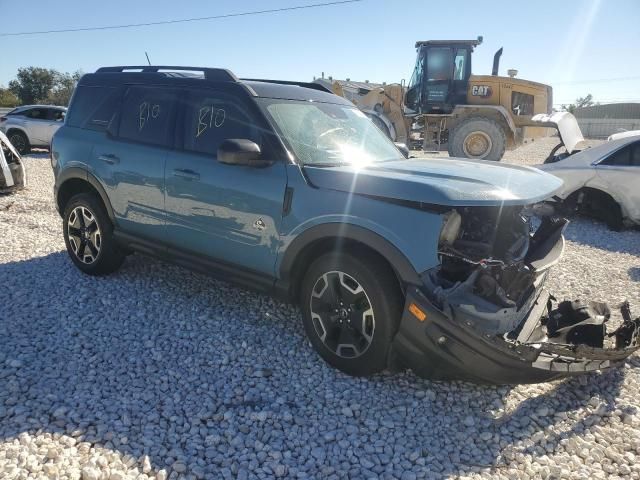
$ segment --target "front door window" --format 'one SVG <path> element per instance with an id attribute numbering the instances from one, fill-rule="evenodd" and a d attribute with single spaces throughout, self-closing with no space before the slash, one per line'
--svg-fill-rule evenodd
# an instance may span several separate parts
<path id="1" fill-rule="evenodd" d="M 427 65 L 427 81 L 449 80 L 451 78 L 452 56 L 451 48 L 447 47 L 433 47 L 429 49 Z"/>

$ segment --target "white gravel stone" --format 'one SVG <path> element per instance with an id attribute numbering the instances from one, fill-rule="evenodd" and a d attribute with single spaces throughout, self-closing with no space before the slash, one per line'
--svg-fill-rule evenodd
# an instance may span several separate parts
<path id="1" fill-rule="evenodd" d="M 60 220 L 52 200 L 52 173 L 46 153 L 26 158 L 30 187 L 17 195 L 0 197 L 0 478 L 117 479 L 120 473 L 123 479 L 266 478 L 534 478 L 640 478 L 640 428 L 638 424 L 640 389 L 640 358 L 634 354 L 625 368 L 546 384 L 509 387 L 480 386 L 459 382 L 428 382 L 405 372 L 365 379 L 349 377 L 326 366 L 308 346 L 297 309 L 263 296 L 139 255 L 129 257 L 119 272 L 107 277 L 87 277 L 73 267 L 64 250 Z M 557 298 L 595 298 L 614 305 L 628 298 L 635 313 L 640 313 L 640 232 L 634 229 L 612 234 L 601 223 L 577 218 L 568 226 L 565 256 L 547 281 Z M 506 154 L 505 162 L 540 163 L 556 141 L 547 138 Z"/>

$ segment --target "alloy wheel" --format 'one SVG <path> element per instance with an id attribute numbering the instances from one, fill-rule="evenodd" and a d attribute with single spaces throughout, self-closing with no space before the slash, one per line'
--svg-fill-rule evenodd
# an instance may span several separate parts
<path id="1" fill-rule="evenodd" d="M 26 141 L 23 135 L 19 134 L 13 134 L 9 139 L 10 142 L 17 151 L 21 154 L 25 152 L 26 146 Z"/>
<path id="2" fill-rule="evenodd" d="M 340 271 L 331 271 L 325 273 L 317 279 L 312 290 L 310 302 L 311 317 L 315 332 L 326 347 L 341 358 L 356 358 L 362 355 L 369 347 L 373 339 L 375 328 L 375 317 L 370 299 L 363 287 L 352 276 Z"/>
<path id="3" fill-rule="evenodd" d="M 102 238 L 99 226 L 92 212 L 87 208 L 83 206 L 77 206 L 70 213 L 67 224 L 67 230 L 69 243 L 74 254 L 80 261 L 86 264 L 91 264 L 96 261 L 100 252 Z"/>

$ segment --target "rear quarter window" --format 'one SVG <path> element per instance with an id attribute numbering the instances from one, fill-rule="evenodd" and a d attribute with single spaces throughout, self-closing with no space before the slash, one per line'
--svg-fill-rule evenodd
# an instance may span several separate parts
<path id="1" fill-rule="evenodd" d="M 601 165 L 618 166 L 631 166 L 631 146 L 625 146 L 614 152 L 600 163 Z"/>
<path id="2" fill-rule="evenodd" d="M 119 98 L 118 89 L 114 87 L 98 86 L 79 86 L 74 94 L 72 102 L 66 115 L 66 124 L 73 127 L 95 130 L 106 130 L 117 109 Z"/>
<path id="3" fill-rule="evenodd" d="M 121 138 L 137 142 L 163 146 L 172 146 L 174 135 L 173 120 L 177 99 L 176 93 L 167 89 L 151 87 L 130 87 L 125 96 L 122 103 L 118 136 Z"/>
<path id="4" fill-rule="evenodd" d="M 640 141 L 639 141 L 632 144 L 631 165 L 633 166 L 640 167 Z"/>

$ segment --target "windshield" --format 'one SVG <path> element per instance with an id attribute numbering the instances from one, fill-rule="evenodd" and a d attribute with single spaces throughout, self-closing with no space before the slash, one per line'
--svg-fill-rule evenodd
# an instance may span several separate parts
<path id="1" fill-rule="evenodd" d="M 405 160 L 395 145 L 357 108 L 343 105 L 285 100 L 261 99 L 261 103 L 300 162 L 310 165 L 325 166 L 348 164 L 360 166 L 382 161 Z"/>

